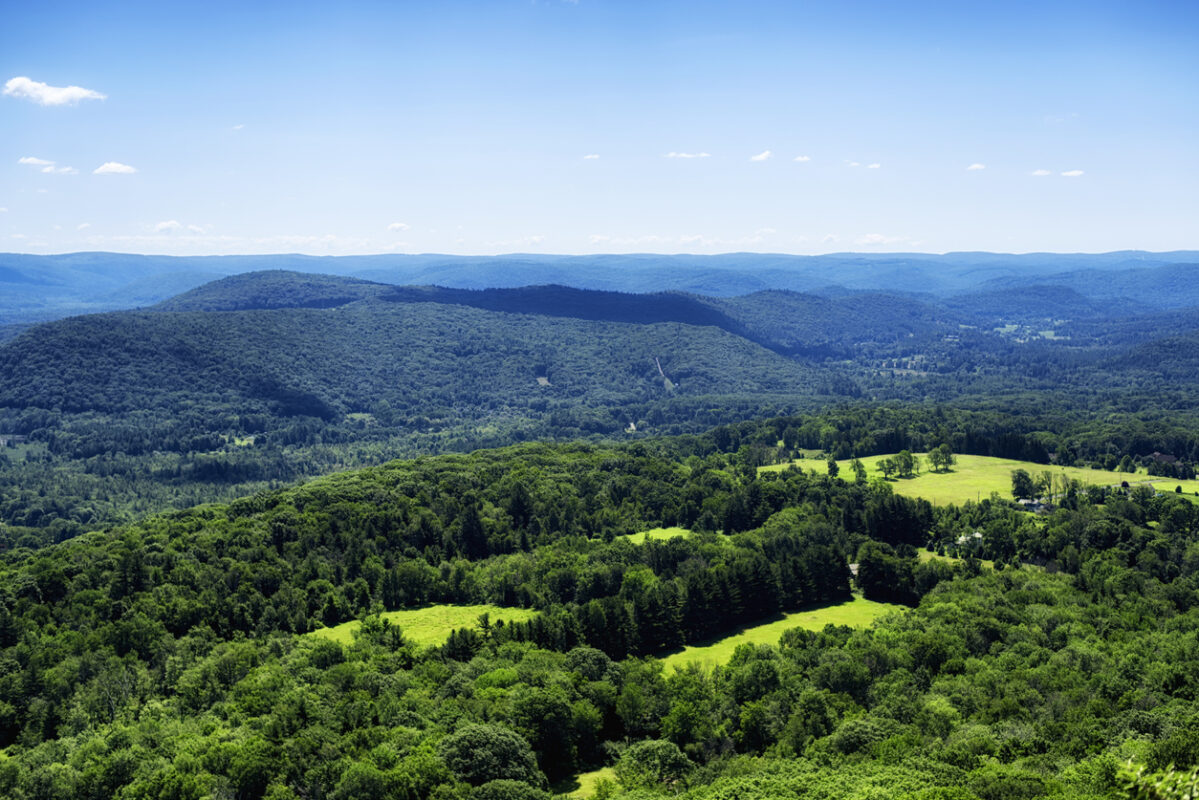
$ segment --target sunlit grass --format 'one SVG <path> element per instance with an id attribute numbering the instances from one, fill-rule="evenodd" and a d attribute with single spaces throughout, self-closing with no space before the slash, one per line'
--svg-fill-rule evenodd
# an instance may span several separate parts
<path id="1" fill-rule="evenodd" d="M 597 786 L 600 780 L 606 779 L 614 783 L 616 782 L 616 776 L 612 767 L 603 767 L 599 769 L 579 774 L 572 779 L 568 779 L 553 787 L 554 792 L 559 795 L 580 800 L 585 800 L 595 795 Z"/>
<path id="2" fill-rule="evenodd" d="M 903 606 L 876 602 L 855 596 L 852 600 L 837 604 L 790 613 L 765 623 L 744 628 L 733 634 L 705 644 L 691 645 L 662 659 L 666 667 L 677 669 L 695 661 L 708 668 L 726 663 L 740 644 L 776 644 L 786 630 L 799 626 L 817 632 L 829 624 L 859 628 L 866 627 L 886 614 L 904 610 Z"/>
<path id="3" fill-rule="evenodd" d="M 413 609 L 385 612 L 381 616 L 400 628 L 406 640 L 421 646 L 437 646 L 443 644 L 453 629 L 478 627 L 478 616 L 488 613 L 492 624 L 501 619 L 507 622 L 527 621 L 537 614 L 534 610 L 484 604 L 474 605 L 434 605 Z M 318 629 L 309 635 L 323 637 L 344 644 L 352 643 L 353 633 L 362 624 L 355 620 L 329 628 Z"/>
<path id="4" fill-rule="evenodd" d="M 988 498 L 993 492 L 1006 499 L 1011 499 L 1011 472 L 1022 468 L 1035 478 L 1046 472 L 1080 481 L 1084 484 L 1117 485 L 1126 480 L 1133 482 L 1147 479 L 1145 475 L 1070 467 L 1062 467 L 1018 460 L 968 455 L 955 455 L 956 462 L 948 472 L 931 472 L 926 453 L 918 453 L 921 463 L 921 473 L 911 478 L 893 478 L 888 481 L 895 493 L 911 497 L 920 497 L 938 505 L 956 504 Z M 817 459 L 803 459 L 792 462 L 798 468 L 823 474 L 827 472 L 827 462 Z M 870 478 L 883 477 L 876 465 L 893 454 L 861 458 Z M 837 461 L 840 478 L 851 481 L 855 479 L 850 460 Z M 786 469 L 788 464 L 762 467 L 761 471 L 776 471 Z"/>
<path id="5" fill-rule="evenodd" d="M 635 533 L 623 537 L 632 543 L 640 545 L 649 540 L 661 540 L 673 538 L 690 536 L 692 532 L 686 528 L 674 526 L 675 527 L 661 527 Z"/>

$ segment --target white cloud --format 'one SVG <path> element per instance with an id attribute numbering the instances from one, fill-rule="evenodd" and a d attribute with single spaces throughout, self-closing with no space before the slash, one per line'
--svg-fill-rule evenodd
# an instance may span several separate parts
<path id="1" fill-rule="evenodd" d="M 826 244 L 833 243 L 839 241 L 839 237 L 835 234 L 830 233 L 825 235 L 822 239 L 822 243 Z"/>
<path id="2" fill-rule="evenodd" d="M 851 167 L 855 168 L 861 166 L 859 162 L 854 161 L 851 161 L 847 162 L 848 166 Z"/>
<path id="3" fill-rule="evenodd" d="M 975 171 L 984 170 L 987 168 L 984 164 L 975 162 L 971 164 L 967 167 L 967 171 Z"/>
<path id="4" fill-rule="evenodd" d="M 137 172 L 136 168 L 119 162 L 106 162 L 94 170 L 92 174 L 132 174 Z"/>
<path id="5" fill-rule="evenodd" d="M 588 237 L 589 243 L 594 245 L 605 242 L 610 241 L 611 237 L 606 235 L 597 234 L 593 234 Z"/>
<path id="6" fill-rule="evenodd" d="M 518 248 L 534 246 L 539 246 L 544 242 L 546 237 L 542 235 L 531 235 L 523 237 L 512 239 L 484 242 L 488 247 L 505 248 Z"/>
<path id="7" fill-rule="evenodd" d="M 78 225 L 76 229 L 80 231 L 85 230 L 91 227 L 91 223 L 85 222 Z"/>
<path id="8" fill-rule="evenodd" d="M 881 164 L 876 162 L 877 163 L 872 163 L 867 166 L 868 169 L 877 169 L 881 168 Z"/>
<path id="9" fill-rule="evenodd" d="M 1075 169 L 1061 172 L 1061 176 L 1068 177 L 1078 177 L 1084 174 L 1084 170 Z"/>
<path id="10" fill-rule="evenodd" d="M 40 167 L 40 172 L 48 174 L 75 174 L 79 171 L 73 167 L 67 166 L 57 166 L 54 161 L 33 157 L 23 157 L 18 159 L 18 163 L 31 166 Z"/>
<path id="11" fill-rule="evenodd" d="M 8 212 L 8 208 L 6 207 L 0 207 L 0 213 L 6 213 Z"/>
<path id="12" fill-rule="evenodd" d="M 32 80 L 27 77 L 19 76 L 6 81 L 3 92 L 4 95 L 29 100 L 40 105 L 51 106 L 74 104 L 85 99 L 107 99 L 104 94 L 78 86 L 56 87 Z"/>
<path id="13" fill-rule="evenodd" d="M 1031 175 L 1040 177 L 1043 176 L 1047 176 L 1051 174 L 1051 171 L 1046 169 L 1037 169 L 1032 171 Z"/>
<path id="14" fill-rule="evenodd" d="M 239 131 L 243 129 L 244 129 L 245 125 L 243 124 L 238 124 L 233 126 L 232 126 L 231 130 L 235 131 Z"/>
<path id="15" fill-rule="evenodd" d="M 805 155 L 795 156 L 794 161 L 799 162 L 808 162 L 811 160 L 810 156 Z"/>
<path id="16" fill-rule="evenodd" d="M 761 153 L 750 157 L 750 161 L 763 161 L 767 160 L 771 158 L 773 154 L 770 150 L 766 150 Z"/>
<path id="17" fill-rule="evenodd" d="M 176 220 L 168 220 L 157 223 L 154 227 L 154 232 L 158 233 L 179 231 L 184 226 Z"/>
<path id="18" fill-rule="evenodd" d="M 861 246 L 876 246 L 893 244 L 906 241 L 906 237 L 890 236 L 876 233 L 872 233 L 859 238 L 856 243 Z"/>
<path id="19" fill-rule="evenodd" d="M 710 157 L 710 154 L 706 152 L 691 153 L 687 152 L 673 152 L 667 153 L 664 157 L 669 158 L 694 159 L 695 158 L 706 158 Z"/>
<path id="20" fill-rule="evenodd" d="M 583 160 L 596 160 L 600 158 L 599 154 L 588 154 L 583 156 Z"/>
<path id="21" fill-rule="evenodd" d="M 410 229 L 410 226 L 408 224 L 401 222 L 393 222 L 387 226 L 387 230 L 392 231 L 405 231 Z"/>

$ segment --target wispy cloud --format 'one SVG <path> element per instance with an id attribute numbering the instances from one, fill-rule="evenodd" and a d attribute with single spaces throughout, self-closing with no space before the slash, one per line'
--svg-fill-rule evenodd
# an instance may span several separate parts
<path id="1" fill-rule="evenodd" d="M 235 131 L 239 131 L 243 129 L 244 129 L 245 125 L 243 124 L 237 124 L 232 126 L 231 130 Z"/>
<path id="2" fill-rule="evenodd" d="M 854 168 L 861 166 L 860 162 L 854 161 L 848 161 L 847 164 L 849 167 Z"/>
<path id="3" fill-rule="evenodd" d="M 877 169 L 881 168 L 881 164 L 876 162 L 877 163 L 872 163 L 868 165 L 867 166 L 868 169 Z"/>
<path id="4" fill-rule="evenodd" d="M 766 150 L 761 153 L 751 156 L 749 160 L 758 162 L 765 161 L 771 158 L 773 154 L 770 150 Z"/>
<path id="5" fill-rule="evenodd" d="M 689 159 L 702 158 L 706 158 L 710 157 L 710 154 L 706 152 L 698 152 L 694 153 L 688 152 L 673 152 L 673 151 L 666 154 L 664 157 L 669 158 Z"/>
<path id="6" fill-rule="evenodd" d="M 106 162 L 94 170 L 92 174 L 132 174 L 137 172 L 137 169 L 129 165 L 118 162 Z"/>
<path id="7" fill-rule="evenodd" d="M 987 169 L 985 164 L 975 162 L 971 164 L 967 167 L 967 171 L 978 171 Z"/>
<path id="8" fill-rule="evenodd" d="M 8 208 L 6 207 L 0 207 L 0 213 L 6 213 L 8 212 Z"/>
<path id="9" fill-rule="evenodd" d="M 1040 177 L 1047 176 L 1051 175 L 1051 171 L 1046 169 L 1037 169 L 1033 171 L 1032 170 L 1031 175 Z"/>
<path id="10" fill-rule="evenodd" d="M 804 155 L 798 155 L 793 160 L 797 162 L 807 162 L 811 161 L 810 156 Z"/>
<path id="11" fill-rule="evenodd" d="M 47 106 L 72 105 L 82 100 L 89 99 L 104 100 L 107 96 L 96 91 L 77 86 L 56 87 L 19 75 L 7 81 L 4 86 L 3 95 L 29 100 L 37 104 Z"/>
<path id="12" fill-rule="evenodd" d="M 405 231 L 410 229 L 410 226 L 408 224 L 401 222 L 393 222 L 387 226 L 387 230 L 392 231 Z"/>
<path id="13" fill-rule="evenodd" d="M 173 234 L 185 231 L 192 234 L 208 234 L 210 226 L 204 226 L 192 224 L 185 225 L 174 219 L 160 222 L 153 226 L 154 233 L 161 234 Z"/>
<path id="14" fill-rule="evenodd" d="M 533 247 L 540 246 L 547 238 L 543 235 L 531 235 L 526 237 L 485 242 L 486 246 L 501 248 L 512 248 Z"/>
<path id="15" fill-rule="evenodd" d="M 83 222 L 78 225 L 76 229 L 80 231 L 86 230 L 91 227 L 91 223 L 87 222 Z"/>
<path id="16" fill-rule="evenodd" d="M 58 166 L 56 162 L 35 157 L 20 157 L 17 162 L 20 164 L 38 167 L 42 173 L 51 174 L 75 174 L 79 171 L 73 167 L 67 166 Z"/>
<path id="17" fill-rule="evenodd" d="M 1078 169 L 1073 170 L 1064 171 L 1059 174 L 1065 177 L 1078 177 L 1083 175 L 1085 171 Z"/>
<path id="18" fill-rule="evenodd" d="M 596 160 L 600 158 L 599 154 L 588 154 L 583 156 L 583 160 Z"/>
<path id="19" fill-rule="evenodd" d="M 896 236 L 892 236 L 876 233 L 871 233 L 859 238 L 856 243 L 861 246 L 877 246 L 894 244 L 907 241 L 907 237 Z"/>

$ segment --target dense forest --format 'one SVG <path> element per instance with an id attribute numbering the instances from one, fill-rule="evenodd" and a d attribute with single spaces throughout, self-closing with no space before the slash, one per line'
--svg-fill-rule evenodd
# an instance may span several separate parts
<path id="1" fill-rule="evenodd" d="M 753 439 L 789 430 L 808 436 L 797 417 L 621 446 L 532 444 L 462 456 L 430 457 L 317 479 L 302 486 L 156 517 L 38 550 L 10 550 L 1 569 L 0 791 L 12 797 L 543 797 L 575 773 L 611 763 L 615 780 L 600 787 L 605 796 L 776 797 L 875 797 L 1031 798 L 1108 796 L 1121 785 L 1129 758 L 1150 771 L 1199 762 L 1199 718 L 1194 715 L 1199 599 L 1199 506 L 1174 495 L 1080 493 L 1043 518 L 1001 498 L 943 508 L 896 496 L 886 481 L 832 478 L 800 469 L 758 474 Z M 868 597 L 913 607 L 867 629 L 792 630 L 775 646 L 743 646 L 726 665 L 667 671 L 654 657 L 784 611 L 842 601 L 856 588 Z M 475 602 L 529 607 L 540 613 L 529 622 L 461 628 L 440 647 L 416 647 L 382 613 L 423 604 Z M 987 532 L 966 560 L 918 559 L 916 547 L 953 548 L 963 532 Z M 633 544 L 626 533 L 676 523 L 694 529 L 693 536 Z M 357 618 L 363 626 L 348 647 L 308 632 Z"/>
<path id="2" fill-rule="evenodd" d="M 465 286 L 394 286 L 363 261 L 355 278 L 274 271 L 226 277 L 144 309 L 78 316 L 15 330 L 0 348 L 0 797 L 34 798 L 404 798 L 546 800 L 553 796 L 632 797 L 966 800 L 1185 796 L 1199 760 L 1199 505 L 1189 483 L 1199 462 L 1194 316 L 1175 264 L 1144 265 L 1177 303 L 1128 278 L 1087 289 L 1098 264 L 1084 260 L 1016 277 L 983 253 L 924 295 L 767 285 L 752 293 L 627 292 L 628 286 L 476 288 L 466 279 L 479 264 L 420 262 L 421 270 L 456 270 Z M 1010 490 L 937 506 L 854 459 L 896 454 L 908 478 L 928 452 L 927 468 L 953 480 L 952 454 L 1020 460 Z M 863 603 L 886 604 L 877 622 L 788 628 L 779 638 L 732 648 L 716 661 L 686 661 L 688 652 L 770 625 Z M 448 626 L 432 644 L 406 631 L 397 613 L 482 605 L 523 613 Z M 933 264 L 863 259 L 863 276 L 930 271 Z M 1098 476 L 1088 484 L 1050 472 L 1069 465 Z M 1153 489 L 1147 477 L 1177 479 L 1177 492 Z M 747 273 L 731 258 L 717 283 Z"/>

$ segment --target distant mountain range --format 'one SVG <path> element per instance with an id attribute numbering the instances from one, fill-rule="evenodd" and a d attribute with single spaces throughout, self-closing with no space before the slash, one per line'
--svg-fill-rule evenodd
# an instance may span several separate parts
<path id="1" fill-rule="evenodd" d="M 94 252 L 57 255 L 0 254 L 0 325 L 29 323 L 82 313 L 145 307 L 220 278 L 255 271 L 276 270 L 333 275 L 395 285 L 431 285 L 459 289 L 483 289 L 555 284 L 580 289 L 643 293 L 675 291 L 714 297 L 735 297 L 766 290 L 788 290 L 830 297 L 858 292 L 885 292 L 940 298 L 984 292 L 1054 286 L 1070 288 L 1089 300 L 1131 302 L 1141 312 L 1199 305 L 1199 282 L 1192 279 L 1199 261 L 1199 251 L 1151 252 L 1122 251 L 1102 254 L 1002 254 L 965 252 L 940 255 L 843 253 L 814 256 L 743 253 L 704 256 L 637 254 L 567 256 L 524 254 L 498 256 L 396 255 L 325 257 L 294 255 L 169 257 Z"/>

